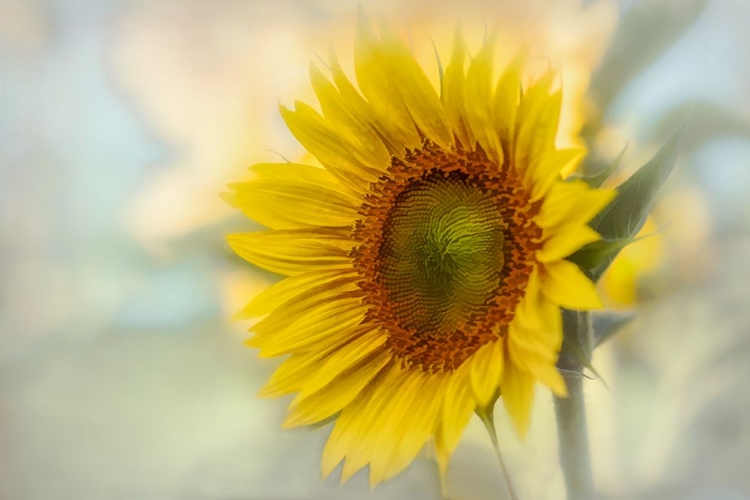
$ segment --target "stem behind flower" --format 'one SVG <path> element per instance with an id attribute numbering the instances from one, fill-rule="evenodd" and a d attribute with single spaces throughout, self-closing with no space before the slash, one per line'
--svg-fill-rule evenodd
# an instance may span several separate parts
<path id="1" fill-rule="evenodd" d="M 564 326 L 565 342 L 559 358 L 558 365 L 566 380 L 568 391 L 568 398 L 554 398 L 558 430 L 560 463 L 564 475 L 568 500 L 592 500 L 594 493 L 583 387 L 584 378 L 582 357 L 591 357 L 593 336 L 590 312 L 575 312 L 564 316 Z"/>

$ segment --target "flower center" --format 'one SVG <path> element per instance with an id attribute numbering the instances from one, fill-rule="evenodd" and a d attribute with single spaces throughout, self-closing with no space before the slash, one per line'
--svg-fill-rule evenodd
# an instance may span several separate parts
<path id="1" fill-rule="evenodd" d="M 414 365 L 431 372 L 455 369 L 482 346 L 501 338 L 513 316 L 513 311 L 522 297 L 532 266 L 534 253 L 540 246 L 541 231 L 531 219 L 539 209 L 530 202 L 514 170 L 491 163 L 482 152 L 447 152 L 426 141 L 424 147 L 407 154 L 404 160 L 393 158 L 386 175 L 373 185 L 360 210 L 361 216 L 353 237 L 359 243 L 353 252 L 355 265 L 363 277 L 359 284 L 370 307 L 367 320 L 381 325 L 389 333 L 387 347 L 406 365 Z"/>
<path id="2" fill-rule="evenodd" d="M 445 176 L 437 170 L 410 184 L 400 193 L 383 226 L 384 237 L 379 249 L 380 281 L 393 305 L 392 312 L 401 327 L 416 332 L 433 332 L 437 335 L 447 335 L 451 332 L 464 327 L 467 320 L 481 313 L 484 305 L 500 283 L 504 259 L 503 247 L 504 235 L 504 224 L 499 212 L 495 209 L 491 195 L 467 179 L 466 175 L 460 172 L 453 172 Z"/>

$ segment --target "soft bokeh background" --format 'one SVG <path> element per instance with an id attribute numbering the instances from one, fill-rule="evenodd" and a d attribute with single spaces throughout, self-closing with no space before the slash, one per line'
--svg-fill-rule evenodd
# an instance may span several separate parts
<path id="1" fill-rule="evenodd" d="M 328 429 L 280 431 L 286 400 L 258 400 L 255 395 L 275 365 L 241 345 L 246 327 L 227 318 L 274 277 L 255 271 L 228 253 L 222 234 L 253 227 L 222 204 L 217 195 L 227 183 L 245 178 L 248 164 L 302 154 L 278 116 L 276 105 L 312 97 L 307 81 L 308 64 L 335 44 L 343 61 L 350 61 L 356 3 L 348 0 L 205 1 L 189 0 L 0 0 L 0 497 L 4 500 L 88 499 L 201 500 L 258 499 L 439 498 L 437 474 L 429 459 L 418 459 L 405 473 L 371 493 L 362 474 L 340 489 L 336 477 L 319 484 L 319 457 Z M 595 158 L 610 160 L 628 143 L 620 179 L 648 159 L 690 109 L 691 121 L 677 168 L 663 191 L 644 240 L 624 253 L 602 285 L 613 309 L 641 308 L 639 318 L 595 355 L 595 364 L 605 380 L 587 382 L 596 485 L 608 499 L 750 499 L 750 202 L 750 2 L 743 0 L 530 1 L 402 2 L 361 2 L 372 18 L 382 15 L 409 33 L 415 50 L 430 71 L 436 71 L 432 42 L 446 59 L 454 25 L 460 20 L 470 40 L 480 40 L 487 26 L 497 26 L 505 52 L 524 42 L 563 70 L 566 101 L 561 142 L 582 126 Z M 521 500 L 562 498 L 562 477 L 557 466 L 554 419 L 548 395 L 540 391 L 529 440 L 518 444 L 502 411 L 497 417 L 501 443 Z M 472 422 L 455 456 L 448 480 L 452 499 L 504 499 L 503 486 L 489 441 L 479 422 Z"/>

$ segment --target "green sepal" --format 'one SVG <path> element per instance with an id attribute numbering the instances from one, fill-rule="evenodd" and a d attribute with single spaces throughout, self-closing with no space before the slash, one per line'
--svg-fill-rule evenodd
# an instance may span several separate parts
<path id="1" fill-rule="evenodd" d="M 610 240 L 617 240 L 630 238 L 639 232 L 649 214 L 657 192 L 665 182 L 674 167 L 683 133 L 687 122 L 683 121 L 678 128 L 660 149 L 657 154 L 617 188 L 617 194 L 614 200 L 597 215 L 590 223 L 591 227 L 601 234 L 603 238 Z"/>
<path id="2" fill-rule="evenodd" d="M 562 309 L 563 328 L 564 338 L 562 348 L 559 355 L 557 366 L 564 373 L 575 373 L 579 376 L 585 376 L 583 372 L 584 368 L 590 371 L 606 386 L 608 385 L 592 363 L 595 333 L 589 329 L 594 327 L 585 323 L 592 320 L 583 318 L 591 312 L 577 311 Z"/>
<path id="3" fill-rule="evenodd" d="M 638 239 L 632 237 L 619 240 L 600 240 L 586 245 L 570 256 L 568 260 L 576 264 L 593 282 L 597 282 L 608 268 L 622 249 Z"/>
<path id="4" fill-rule="evenodd" d="M 656 155 L 625 181 L 616 188 L 617 196 L 588 224 L 602 236 L 602 240 L 584 246 L 567 259 L 575 263 L 595 282 L 600 278 L 620 251 L 629 244 L 636 241 L 636 236 L 645 223 L 653 205 L 656 194 L 673 170 L 687 121 L 683 121 L 678 128 L 656 154 Z"/>
<path id="5" fill-rule="evenodd" d="M 596 348 L 611 338 L 636 317 L 635 312 L 592 312 L 593 340 L 594 348 Z"/>

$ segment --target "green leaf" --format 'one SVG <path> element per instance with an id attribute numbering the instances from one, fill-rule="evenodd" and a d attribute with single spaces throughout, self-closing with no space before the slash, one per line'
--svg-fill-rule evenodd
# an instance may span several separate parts
<path id="1" fill-rule="evenodd" d="M 623 312 L 619 313 L 607 312 L 597 312 L 592 313 L 593 335 L 594 349 L 611 338 L 634 319 L 636 315 L 632 312 Z"/>
<path id="2" fill-rule="evenodd" d="M 600 240 L 584 246 L 567 259 L 576 264 L 592 281 L 597 282 L 622 249 L 637 240 L 637 239 L 632 237 L 619 240 Z"/>
<path id="3" fill-rule="evenodd" d="M 644 165 L 618 187 L 615 199 L 590 222 L 590 226 L 602 235 L 603 239 L 585 246 L 567 259 L 577 264 L 593 281 L 597 281 L 622 249 L 634 241 L 637 234 L 643 226 L 651 210 L 656 194 L 673 170 L 686 124 L 685 120 L 651 160 Z"/>
<path id="4" fill-rule="evenodd" d="M 687 122 L 683 122 L 652 159 L 643 166 L 617 188 L 617 194 L 614 200 L 599 214 L 590 222 L 591 227 L 601 234 L 603 238 L 610 240 L 619 240 L 631 238 L 639 232 L 646 220 L 651 210 L 656 194 L 671 173 L 677 157 L 682 136 Z"/>
<path id="5" fill-rule="evenodd" d="M 576 264 L 592 281 L 597 282 L 615 259 L 621 250 L 633 243 L 653 236 L 657 233 L 653 233 L 639 237 L 633 237 L 617 240 L 602 240 L 586 245 L 566 259 Z"/>

